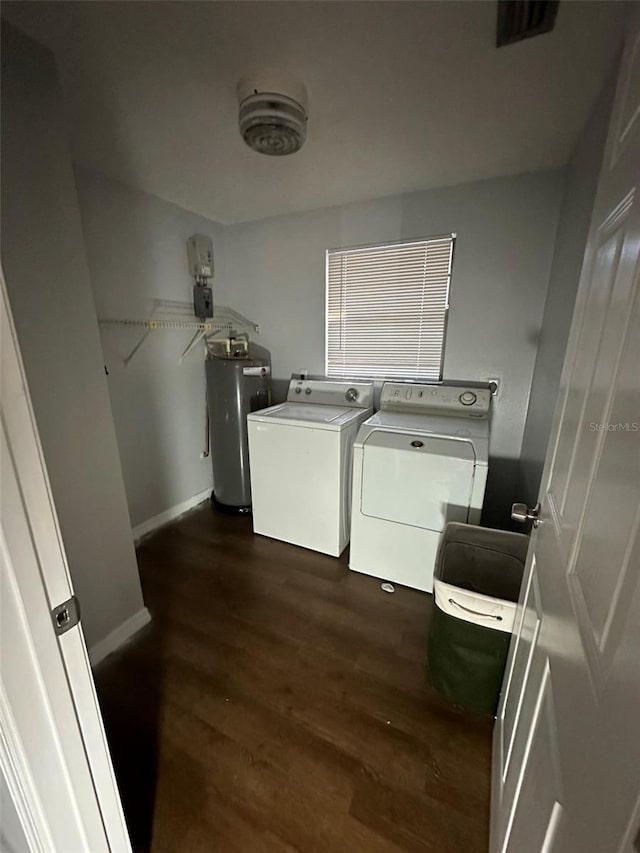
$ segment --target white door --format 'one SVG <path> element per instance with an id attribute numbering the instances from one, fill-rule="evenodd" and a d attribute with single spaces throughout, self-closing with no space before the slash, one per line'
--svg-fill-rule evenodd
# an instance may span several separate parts
<path id="1" fill-rule="evenodd" d="M 640 286 L 639 281 L 640 205 L 640 26 L 636 13 L 625 50 L 610 127 L 540 495 L 540 525 L 533 531 L 525 579 L 494 735 L 491 853 L 619 853 L 640 850 L 640 473 Z"/>
<path id="2" fill-rule="evenodd" d="M 73 593 L 6 294 L 3 278 L 0 311 L 1 370 L 0 551 L 1 591 L 0 742 L 0 770 L 30 851 L 58 853 L 102 853 L 128 853 L 131 849 L 106 742 L 83 637 L 78 624 L 74 625 L 72 604 L 67 605 L 69 629 L 65 630 L 65 614 L 61 613 L 56 631 L 51 610 L 72 598 Z"/>

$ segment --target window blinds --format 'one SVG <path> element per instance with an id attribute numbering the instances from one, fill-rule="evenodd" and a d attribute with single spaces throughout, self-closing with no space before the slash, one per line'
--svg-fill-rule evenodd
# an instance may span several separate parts
<path id="1" fill-rule="evenodd" d="M 442 237 L 402 243 L 327 251 L 326 260 L 327 291 L 326 322 L 326 376 L 409 378 L 441 379 L 441 373 L 455 234 Z"/>

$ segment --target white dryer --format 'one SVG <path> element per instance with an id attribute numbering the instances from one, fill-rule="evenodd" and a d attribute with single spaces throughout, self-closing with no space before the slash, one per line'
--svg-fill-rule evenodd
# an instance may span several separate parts
<path id="1" fill-rule="evenodd" d="M 289 384 L 287 402 L 249 414 L 247 418 L 254 532 L 338 557 L 349 542 L 352 458 L 353 444 L 360 425 L 372 414 L 373 384 L 369 382 L 345 382 L 325 380 L 293 380 Z"/>
<path id="2" fill-rule="evenodd" d="M 489 389 L 458 385 L 428 385 L 386 382 L 383 386 L 379 411 L 361 426 L 354 447 L 350 569 L 428 592 L 433 590 L 433 572 L 440 535 L 447 522 L 456 521 L 479 524 L 488 470 L 489 416 L 491 395 Z"/>

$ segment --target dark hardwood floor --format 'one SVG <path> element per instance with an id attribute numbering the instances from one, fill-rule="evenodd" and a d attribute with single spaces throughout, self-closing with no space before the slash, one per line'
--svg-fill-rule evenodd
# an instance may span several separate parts
<path id="1" fill-rule="evenodd" d="M 126 813 L 136 850 L 241 853 L 351 853 L 387 853 L 405 851 L 448 853 L 485 853 L 488 847 L 488 824 L 491 722 L 450 708 L 434 694 L 427 681 L 425 652 L 432 597 L 399 587 L 393 595 L 382 592 L 376 579 L 348 572 L 346 554 L 338 560 L 251 534 L 251 519 L 217 515 L 206 505 L 145 540 L 137 550 L 143 589 L 153 622 L 131 642 L 97 668 L 96 681 Z"/>

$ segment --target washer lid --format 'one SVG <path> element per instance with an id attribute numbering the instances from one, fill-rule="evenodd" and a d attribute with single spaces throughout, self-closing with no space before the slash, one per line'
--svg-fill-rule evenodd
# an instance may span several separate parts
<path id="1" fill-rule="evenodd" d="M 325 423 L 332 422 L 347 414 L 352 412 L 351 408 L 345 407 L 318 405 L 309 405 L 290 403 L 285 403 L 270 412 L 265 416 L 280 419 L 292 419 L 306 421 L 312 421 Z"/>
<path id="2" fill-rule="evenodd" d="M 257 411 L 248 415 L 248 420 L 254 422 L 291 425 L 302 427 L 330 429 L 340 429 L 356 421 L 363 421 L 372 410 L 358 409 L 348 407 L 298 403 L 291 403 L 287 402 L 262 410 Z"/>

